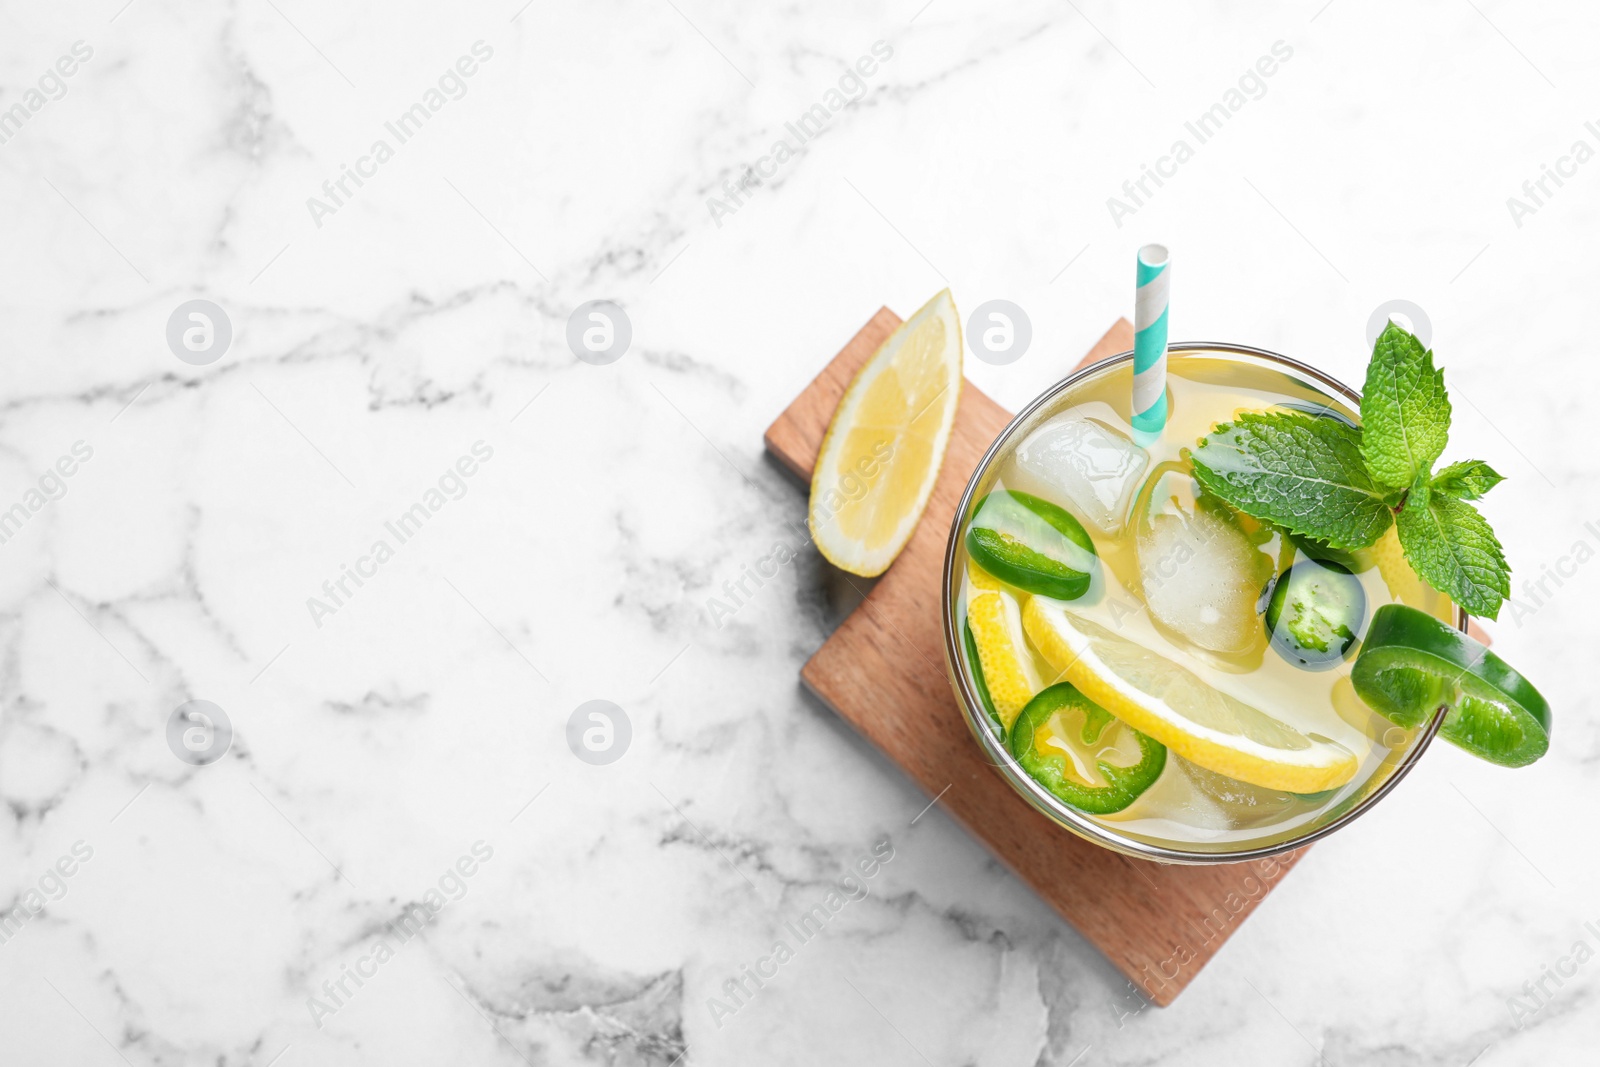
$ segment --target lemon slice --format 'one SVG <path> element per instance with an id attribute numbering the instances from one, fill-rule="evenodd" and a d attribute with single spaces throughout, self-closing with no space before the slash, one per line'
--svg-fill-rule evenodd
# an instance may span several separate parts
<path id="1" fill-rule="evenodd" d="M 1193 763 L 1236 780 L 1267 788 L 1299 793 L 1313 793 L 1343 785 L 1355 776 L 1359 761 L 1349 749 L 1320 735 L 1306 734 L 1206 684 L 1192 672 L 1157 653 L 1044 598 L 1033 597 L 1023 610 L 1024 629 L 1047 662 L 1097 704 Z"/>
<path id="2" fill-rule="evenodd" d="M 996 590 L 973 591 L 968 600 L 968 623 L 971 628 L 986 686 L 995 709 L 1006 731 L 1010 729 L 1024 707 L 1043 688 L 1026 647 L 1021 609 L 1016 598 L 1009 593 Z"/>
<path id="3" fill-rule="evenodd" d="M 845 571 L 870 578 L 883 573 L 908 541 L 931 496 L 951 432 L 962 380 L 962 331 L 950 290 L 943 290 L 894 331 L 857 374 L 840 401 L 821 446 L 812 481 L 808 521 L 813 538 L 824 557 Z"/>
<path id="4" fill-rule="evenodd" d="M 983 569 L 974 561 L 969 558 L 967 572 L 970 583 L 979 590 L 1003 592 L 1010 590 L 1006 584 Z"/>
<path id="5" fill-rule="evenodd" d="M 1399 540 L 1397 526 L 1392 526 L 1375 542 L 1370 551 L 1381 577 L 1395 600 L 1412 605 L 1427 604 L 1430 599 L 1428 589 L 1406 558 Z"/>

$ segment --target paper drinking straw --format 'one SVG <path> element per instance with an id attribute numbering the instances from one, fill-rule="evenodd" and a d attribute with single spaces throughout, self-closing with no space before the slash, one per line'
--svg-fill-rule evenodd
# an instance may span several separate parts
<path id="1" fill-rule="evenodd" d="M 1132 426 L 1138 433 L 1154 437 L 1164 428 L 1168 414 L 1166 392 L 1169 290 L 1169 254 L 1166 246 L 1151 244 L 1140 248 L 1137 257 L 1137 280 L 1135 322 L 1134 373 L 1132 396 Z"/>

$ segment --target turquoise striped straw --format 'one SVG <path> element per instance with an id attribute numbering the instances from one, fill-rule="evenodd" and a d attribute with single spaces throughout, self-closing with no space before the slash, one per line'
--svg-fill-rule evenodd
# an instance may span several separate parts
<path id="1" fill-rule="evenodd" d="M 1137 280 L 1135 322 L 1134 375 L 1132 395 L 1132 425 L 1137 434 L 1153 439 L 1165 426 L 1168 413 L 1166 390 L 1169 294 L 1169 254 L 1166 246 L 1151 244 L 1140 248 L 1137 257 Z"/>

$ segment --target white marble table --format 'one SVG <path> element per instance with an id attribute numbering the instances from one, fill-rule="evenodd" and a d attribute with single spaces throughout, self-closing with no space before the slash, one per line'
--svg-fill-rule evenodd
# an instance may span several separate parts
<path id="1" fill-rule="evenodd" d="M 0 853 L 0 1064 L 938 1064 L 1512 1064 L 1584 1062 L 1600 1033 L 1600 858 L 1591 844 L 1600 762 L 1586 598 L 1600 591 L 1595 467 L 1580 446 L 1599 376 L 1589 333 L 1597 210 L 1594 112 L 1596 13 L 1580 3 L 1193 5 L 886 3 L 786 6 L 659 0 L 620 4 L 317 5 L 295 0 L 199 5 L 104 0 L 10 7 L 0 39 L 0 286 L 6 366 L 0 404 Z M 1157 238 L 1175 249 L 1173 338 L 1245 340 L 1359 377 L 1367 315 L 1391 297 L 1423 305 L 1457 402 L 1451 457 L 1485 457 L 1510 476 L 1486 507 L 1523 578 L 1571 572 L 1495 640 L 1546 691 L 1560 717 L 1554 752 L 1536 770 L 1502 772 L 1442 747 L 1375 813 L 1317 848 L 1172 1009 L 1145 1009 L 1105 963 L 905 780 L 797 688 L 797 670 L 851 605 L 809 547 L 714 626 L 707 602 L 794 536 L 803 496 L 760 452 L 761 428 L 881 303 L 906 313 L 947 283 L 963 307 L 1009 298 L 1032 318 L 1032 349 L 1011 366 L 969 365 L 974 382 L 1014 406 L 1057 378 L 1131 301 L 1132 250 Z M 596 298 L 625 307 L 633 337 L 620 360 L 591 366 L 568 349 L 568 315 Z M 623 758 L 600 767 L 573 757 L 568 717 L 595 698 L 623 708 L 633 735 Z M 169 717 L 191 699 L 220 706 L 234 731 L 225 756 L 198 766 L 168 746 Z M 169 317 L 194 298 L 223 308 L 232 342 L 180 361 L 166 339 Z M 785 931 L 854 870 L 858 891 L 806 942 Z M 770 974 L 752 997 L 724 992 L 748 965 Z"/>

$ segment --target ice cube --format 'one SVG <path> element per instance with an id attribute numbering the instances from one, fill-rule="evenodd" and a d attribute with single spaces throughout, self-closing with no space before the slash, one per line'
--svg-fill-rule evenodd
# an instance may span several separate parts
<path id="1" fill-rule="evenodd" d="M 1182 504 L 1173 497 L 1140 518 L 1138 544 L 1139 568 L 1145 601 L 1155 619 L 1199 647 L 1224 654 L 1241 654 L 1253 650 L 1264 638 L 1264 630 L 1256 610 L 1262 589 L 1272 571 L 1271 559 L 1256 546 L 1223 508 L 1202 503 Z"/>
<path id="2" fill-rule="evenodd" d="M 1175 763 L 1193 784 L 1198 797 L 1210 802 L 1196 805 L 1197 809 L 1212 817 L 1221 812 L 1233 828 L 1244 829 L 1270 824 L 1294 808 L 1302 800 L 1294 794 L 1243 783 L 1174 756 Z"/>
<path id="3" fill-rule="evenodd" d="M 1202 790 L 1181 768 L 1191 765 L 1169 751 L 1167 766 L 1160 778 L 1123 813 L 1108 817 L 1113 820 L 1128 819 L 1152 820 L 1146 825 L 1165 836 L 1188 837 L 1198 832 L 1201 840 L 1219 836 L 1234 828 L 1233 815 L 1210 793 Z"/>
<path id="4" fill-rule="evenodd" d="M 1150 461 L 1146 453 L 1124 434 L 1095 419 L 1067 414 L 1055 417 L 1031 432 L 1014 454 L 1019 469 L 1060 495 L 1082 520 L 1106 534 L 1115 534 L 1123 526 L 1130 502 Z"/>

